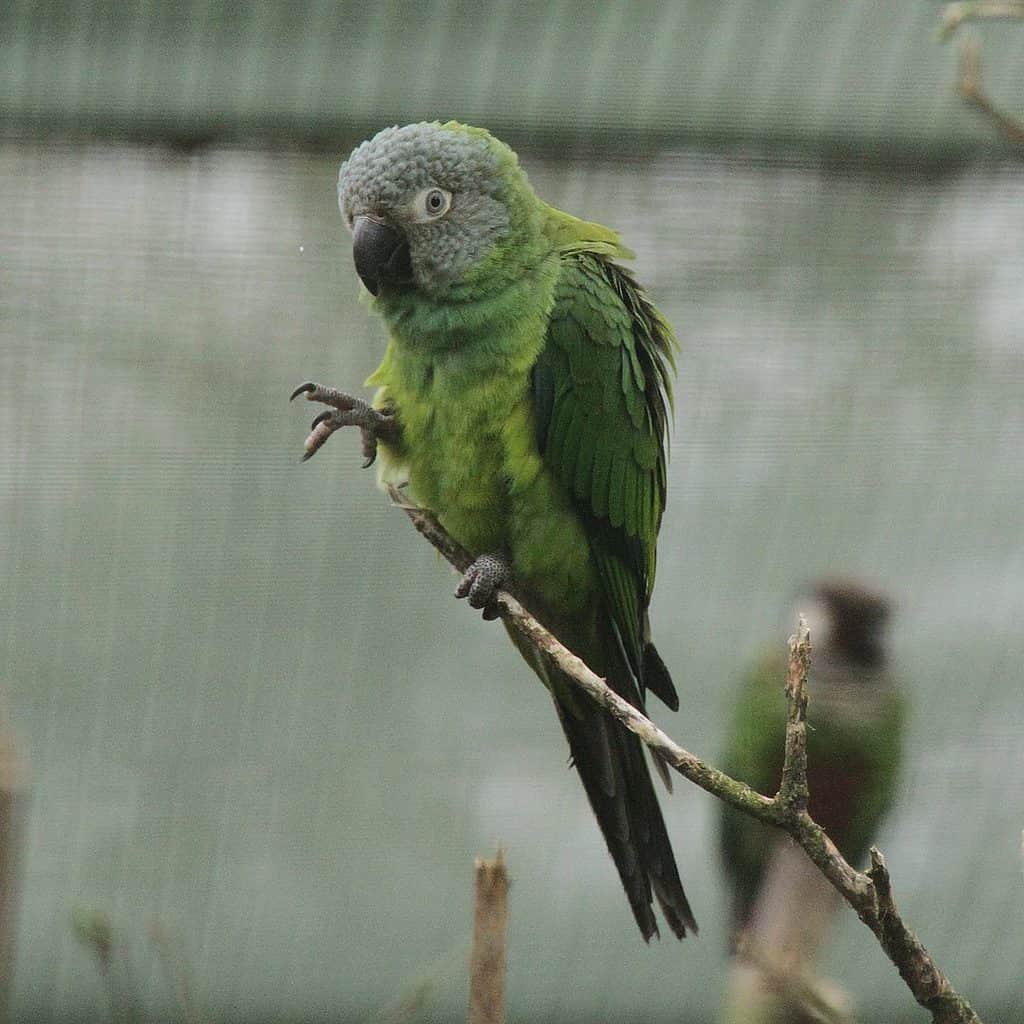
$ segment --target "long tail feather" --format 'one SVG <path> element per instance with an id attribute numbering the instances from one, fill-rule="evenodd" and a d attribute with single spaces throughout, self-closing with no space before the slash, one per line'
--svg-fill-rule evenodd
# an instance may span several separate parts
<path id="1" fill-rule="evenodd" d="M 688 930 L 697 933 L 697 927 L 682 885 L 641 742 L 633 734 L 594 705 L 581 703 L 571 712 L 555 701 L 575 764 L 611 855 L 636 920 L 645 941 L 659 934 L 652 903 L 655 897 L 673 933 L 681 940 Z M 610 792 L 607 783 L 610 779 L 615 784 Z"/>

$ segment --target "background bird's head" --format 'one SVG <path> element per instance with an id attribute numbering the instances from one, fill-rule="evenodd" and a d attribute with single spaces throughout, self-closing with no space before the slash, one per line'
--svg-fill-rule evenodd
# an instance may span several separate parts
<path id="1" fill-rule="evenodd" d="M 825 579 L 806 588 L 801 596 L 800 607 L 808 623 L 813 648 L 812 667 L 817 656 L 834 657 L 865 668 L 882 668 L 886 658 L 886 628 L 891 612 L 891 602 L 876 589 L 855 580 Z"/>
<path id="2" fill-rule="evenodd" d="M 514 152 L 486 131 L 455 123 L 427 122 L 385 129 L 356 148 L 340 169 L 337 195 L 342 216 L 353 235 L 353 255 L 357 274 L 371 294 L 385 298 L 413 290 L 441 299 L 457 289 L 485 283 L 497 248 L 509 249 L 508 243 L 529 232 L 536 201 Z"/>

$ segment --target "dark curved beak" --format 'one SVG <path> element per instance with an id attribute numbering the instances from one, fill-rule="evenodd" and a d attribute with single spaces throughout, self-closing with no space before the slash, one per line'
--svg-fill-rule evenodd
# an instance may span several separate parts
<path id="1" fill-rule="evenodd" d="M 353 229 L 353 255 L 356 271 L 365 286 L 374 296 L 378 294 L 382 283 L 410 283 L 413 278 L 409 247 L 405 236 L 397 229 L 372 216 L 362 215 L 355 218 Z"/>

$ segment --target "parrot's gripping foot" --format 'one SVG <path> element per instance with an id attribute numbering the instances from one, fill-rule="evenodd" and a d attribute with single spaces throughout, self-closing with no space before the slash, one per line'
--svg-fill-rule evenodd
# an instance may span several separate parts
<path id="1" fill-rule="evenodd" d="M 393 442 L 397 440 L 399 429 L 396 417 L 393 412 L 377 410 L 363 400 L 333 388 L 322 386 L 312 382 L 305 382 L 292 393 L 290 401 L 303 394 L 307 400 L 324 404 L 330 407 L 319 414 L 312 422 L 311 431 L 304 444 L 303 462 L 317 453 L 335 431 L 345 426 L 358 426 L 361 433 L 364 468 L 370 467 L 376 459 L 378 440 Z"/>
<path id="2" fill-rule="evenodd" d="M 508 562 L 502 555 L 488 554 L 479 557 L 472 563 L 464 574 L 455 592 L 456 599 L 467 598 L 471 607 L 483 610 L 483 619 L 490 620 L 497 618 L 499 613 L 495 600 L 497 592 L 508 584 L 513 576 Z"/>

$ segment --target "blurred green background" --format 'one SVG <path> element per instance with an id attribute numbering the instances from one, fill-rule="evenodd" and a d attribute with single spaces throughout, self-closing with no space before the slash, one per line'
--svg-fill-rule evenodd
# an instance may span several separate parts
<path id="1" fill-rule="evenodd" d="M 682 783 L 664 807 L 702 937 L 641 946 L 545 695 L 500 632 L 450 599 L 455 578 L 360 471 L 357 439 L 340 436 L 309 466 L 297 461 L 312 407 L 289 407 L 287 393 L 305 378 L 356 388 L 381 357 L 384 335 L 362 308 L 333 189 L 338 162 L 362 136 L 388 123 L 452 116 L 485 124 L 515 143 L 539 193 L 558 206 L 619 228 L 638 253 L 637 270 L 682 340 L 671 478 L 653 615 L 656 638 L 683 695 L 683 711 L 660 721 L 688 749 L 715 758 L 743 665 L 763 643 L 785 643 L 787 605 L 800 582 L 836 570 L 878 580 L 898 601 L 893 647 L 913 708 L 904 793 L 881 838 L 907 918 L 987 1023 L 1019 1021 L 1024 995 L 1024 887 L 1019 846 L 1024 820 L 1022 462 L 1024 439 L 1024 173 L 1006 144 L 954 96 L 955 50 L 938 46 L 939 3 L 207 3 L 8 3 L 0 7 L 0 653 L 8 711 L 32 773 L 12 1015 L 19 1020 L 100 1020 L 109 1015 L 102 979 L 70 928 L 74 906 L 108 911 L 131 953 L 140 1001 L 160 1020 L 172 1002 L 145 933 L 153 920 L 177 937 L 204 1020 L 458 1020 L 464 1016 L 473 857 L 504 843 L 513 877 L 509 999 L 515 1021 L 713 1021 L 726 969 L 726 901 L 714 853 L 712 799 Z M 868 932 L 845 911 L 827 967 L 854 995 L 863 1021 L 924 1019 Z M 1019 96 L 1024 25 L 983 27 L 986 84 L 1009 104 Z M 394 1011 L 413 992 L 424 997 L 415 1016 Z"/>

